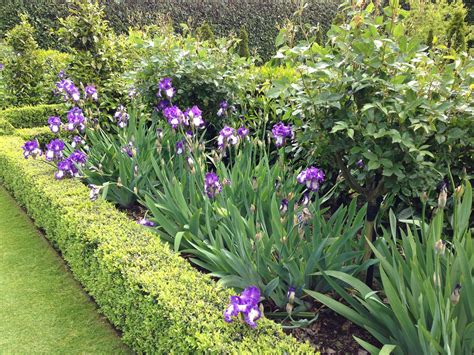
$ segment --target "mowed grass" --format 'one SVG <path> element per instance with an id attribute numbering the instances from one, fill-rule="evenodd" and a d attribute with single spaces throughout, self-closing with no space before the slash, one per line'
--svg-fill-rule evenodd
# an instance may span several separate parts
<path id="1" fill-rule="evenodd" d="M 0 185 L 0 354 L 120 354 L 131 353 L 108 322 L 99 315 L 95 305 L 87 296 L 72 276 L 61 259 L 5 190 Z"/>

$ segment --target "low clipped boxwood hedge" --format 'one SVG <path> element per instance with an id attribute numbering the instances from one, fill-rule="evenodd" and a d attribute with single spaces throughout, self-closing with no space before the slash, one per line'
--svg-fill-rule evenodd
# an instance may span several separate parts
<path id="1" fill-rule="evenodd" d="M 123 340 L 137 352 L 156 353 L 309 353 L 315 351 L 307 344 L 302 344 L 283 333 L 280 326 L 267 319 L 259 319 L 257 329 L 252 329 L 239 322 L 225 323 L 222 314 L 233 291 L 221 287 L 208 276 L 200 273 L 152 233 L 128 218 L 104 200 L 90 201 L 88 188 L 76 180 L 55 181 L 53 177 L 54 169 L 43 161 L 23 158 L 20 147 L 24 142 L 20 137 L 0 136 L 0 181 L 26 209 L 38 227 L 42 228 L 50 240 L 61 252 L 75 276 L 97 303 L 104 314 L 123 334 Z"/>
<path id="2" fill-rule="evenodd" d="M 0 136 L 3 135 L 8 135 L 13 133 L 14 132 L 14 128 L 10 123 L 10 122 L 4 119 L 0 118 Z"/>
<path id="3" fill-rule="evenodd" d="M 1 111 L 0 112 L 0 120 L 4 119 L 16 128 L 31 128 L 33 127 L 44 126 L 49 116 L 53 116 L 63 114 L 65 110 L 65 106 L 60 104 L 54 104 L 50 105 L 46 105 L 28 106 L 11 108 Z"/>
<path id="4" fill-rule="evenodd" d="M 53 133 L 48 126 L 43 126 L 41 127 L 28 128 L 14 129 L 12 134 L 21 138 L 25 141 L 30 140 L 37 139 L 40 145 L 44 145 L 48 143 L 52 140 L 58 138 L 64 139 L 68 139 L 74 135 L 71 131 L 62 130 L 58 133 Z"/>

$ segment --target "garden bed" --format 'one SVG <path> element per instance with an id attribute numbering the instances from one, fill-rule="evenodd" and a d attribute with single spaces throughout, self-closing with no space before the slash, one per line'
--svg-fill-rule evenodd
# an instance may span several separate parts
<path id="1" fill-rule="evenodd" d="M 19 137 L 3 136 L 0 140 L 0 181 L 26 209 L 38 227 L 44 229 L 48 238 L 61 252 L 75 276 L 97 303 L 104 314 L 123 334 L 123 340 L 138 352 L 198 352 L 202 351 L 221 352 L 312 352 L 312 348 L 284 334 L 281 327 L 269 320 L 262 319 L 255 330 L 237 322 L 230 324 L 225 323 L 222 314 L 232 292 L 217 285 L 209 276 L 199 273 L 151 233 L 128 219 L 110 204 L 103 201 L 90 202 L 88 189 L 78 181 L 68 180 L 57 182 L 52 179 L 53 168 L 41 161 L 24 160 L 19 149 L 23 142 Z"/>

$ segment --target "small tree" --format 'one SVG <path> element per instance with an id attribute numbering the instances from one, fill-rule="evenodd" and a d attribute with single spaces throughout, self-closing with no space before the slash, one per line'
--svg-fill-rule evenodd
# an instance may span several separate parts
<path id="1" fill-rule="evenodd" d="M 364 197 L 368 204 L 366 236 L 369 240 L 375 238 L 374 221 L 385 193 L 400 193 L 406 196 L 416 196 L 420 192 L 435 187 L 437 182 L 443 178 L 447 168 L 469 150 L 469 139 L 473 134 L 472 115 L 474 111 L 474 103 L 471 98 L 474 79 L 470 73 L 474 65 L 472 59 L 460 55 L 457 61 L 445 62 L 446 52 L 438 51 L 428 52 L 414 40 L 406 37 L 403 20 L 398 16 L 402 12 L 396 0 L 392 0 L 381 16 L 374 15 L 375 6 L 371 3 L 365 8 L 347 6 L 345 25 L 338 27 L 334 26 L 329 32 L 327 45 L 320 46 L 312 39 L 288 50 L 279 53 L 279 58 L 289 58 L 288 63 L 300 62 L 301 81 L 290 88 L 280 85 L 282 95 L 291 95 L 290 101 L 294 106 L 294 114 L 304 122 L 304 131 L 300 137 L 303 144 L 309 145 L 309 153 L 340 170 L 350 188 Z"/>
<path id="2" fill-rule="evenodd" d="M 215 45 L 215 37 L 212 28 L 209 23 L 205 22 L 197 29 L 196 33 L 198 38 L 199 39 L 203 41 L 207 41 L 211 44 Z"/>
<path id="3" fill-rule="evenodd" d="M 246 58 L 250 57 L 248 33 L 244 27 L 240 27 L 239 39 L 240 39 L 238 52 L 241 57 L 245 57 Z"/>

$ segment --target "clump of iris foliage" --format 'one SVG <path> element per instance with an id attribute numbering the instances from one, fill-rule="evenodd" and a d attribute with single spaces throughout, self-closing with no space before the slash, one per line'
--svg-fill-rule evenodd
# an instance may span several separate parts
<path id="1" fill-rule="evenodd" d="M 67 129 L 73 136 L 68 142 L 57 138 L 42 148 L 36 139 L 23 145 L 25 158 L 42 156 L 57 167 L 56 179 L 79 176 L 90 186 L 92 200 L 100 195 L 125 209 L 141 205 L 146 211 L 138 223 L 150 228 L 198 267 L 212 274 L 224 285 L 243 292 L 231 298 L 228 308 L 222 311 L 226 321 L 242 320 L 254 328 L 262 315 L 282 319 L 289 327 L 304 326 L 316 320 L 319 301 L 367 330 L 390 351 L 397 353 L 468 353 L 473 350 L 474 328 L 472 301 L 474 260 L 469 222 L 472 199 L 468 168 L 472 166 L 474 62 L 469 54 L 441 44 L 429 47 L 411 35 L 406 21 L 410 13 L 393 0 L 384 8 L 378 3 L 344 4 L 325 41 L 317 29 L 306 29 L 303 41 L 295 42 L 297 26 L 287 25 L 276 39 L 280 49 L 272 62 L 258 69 L 252 59 L 237 56 L 235 39 L 200 41 L 189 36 L 159 35 L 150 42 L 141 37 L 136 53 L 140 53 L 140 63 L 122 79 L 130 84 L 128 92 L 117 96 L 113 111 L 109 95 L 107 105 L 101 104 L 101 87 L 72 81 L 66 72 L 61 72 L 55 90 L 69 104 L 66 117 L 50 117 L 47 122 L 53 134 Z M 376 265 L 375 290 L 360 281 L 366 273 L 372 275 Z M 335 302 L 333 294 L 339 294 L 347 304 Z M 358 341 L 371 352 L 378 351 L 370 344 Z M 438 201 L 433 192 L 439 182 Z"/>

